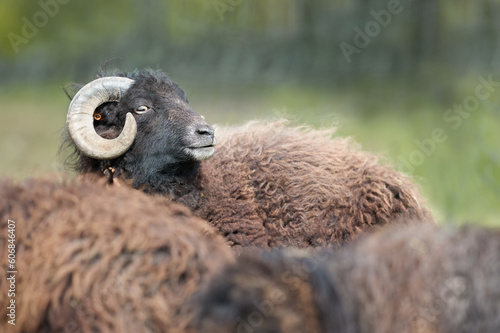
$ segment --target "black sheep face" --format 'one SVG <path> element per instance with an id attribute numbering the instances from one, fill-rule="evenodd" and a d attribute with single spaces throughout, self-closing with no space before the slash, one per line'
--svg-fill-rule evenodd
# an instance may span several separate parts
<path id="1" fill-rule="evenodd" d="M 126 114 L 132 112 L 137 123 L 137 133 L 134 143 L 130 148 L 120 159 L 123 167 L 134 175 L 148 176 L 157 173 L 170 173 L 181 164 L 196 162 L 211 157 L 214 151 L 215 140 L 213 127 L 206 122 L 204 118 L 191 109 L 185 94 L 179 86 L 164 75 L 157 72 L 140 73 L 126 75 L 135 81 L 118 102 L 106 103 L 97 108 L 94 114 L 94 126 L 98 134 L 107 139 L 118 137 L 124 125 Z"/>

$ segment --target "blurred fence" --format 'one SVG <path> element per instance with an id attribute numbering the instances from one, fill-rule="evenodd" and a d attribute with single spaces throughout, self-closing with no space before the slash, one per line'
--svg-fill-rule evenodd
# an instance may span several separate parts
<path id="1" fill-rule="evenodd" d="M 298 80 L 311 79 L 340 84 L 366 77 L 400 76 L 412 80 L 436 75 L 452 77 L 462 75 L 466 71 L 490 72 L 499 67 L 500 21 L 496 19 L 500 13 L 500 0 L 469 1 L 465 0 L 353 0 L 347 1 L 267 0 L 197 0 L 187 1 L 125 0 L 118 2 L 63 0 L 18 1 L 4 0 L 0 6 L 0 33 L 3 37 L 0 55 L 0 77 L 2 81 L 67 77 L 87 79 L 97 66 L 114 57 L 121 57 L 127 65 L 142 67 L 158 65 L 168 70 L 215 80 Z"/>

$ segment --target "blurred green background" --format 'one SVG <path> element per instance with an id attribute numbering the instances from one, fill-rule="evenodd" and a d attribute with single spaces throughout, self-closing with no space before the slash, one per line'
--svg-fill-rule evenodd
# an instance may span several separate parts
<path id="1" fill-rule="evenodd" d="M 80 0 L 1 0 L 0 7 L 0 176 L 18 178 L 48 173 L 63 174 L 63 156 L 56 155 L 69 101 L 61 88 L 71 82 L 85 83 L 93 79 L 96 69 L 109 61 L 108 66 L 129 70 L 147 67 L 161 68 L 185 89 L 194 109 L 216 124 L 239 124 L 251 119 L 290 118 L 293 123 L 324 127 L 336 126 L 338 135 L 354 137 L 366 149 L 380 154 L 389 163 L 412 176 L 421 188 L 441 224 L 471 222 L 486 225 L 499 225 L 500 203 L 500 83 L 500 0 L 494 0 L 349 0 L 316 1 L 298 0 L 179 0 L 175 1 L 131 0 L 114 1 Z"/>

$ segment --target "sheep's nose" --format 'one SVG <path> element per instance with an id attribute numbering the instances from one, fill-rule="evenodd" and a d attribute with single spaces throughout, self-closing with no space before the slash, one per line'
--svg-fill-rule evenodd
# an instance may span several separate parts
<path id="1" fill-rule="evenodd" d="M 201 125 L 197 126 L 196 131 L 197 134 L 204 136 L 208 136 L 213 137 L 214 135 L 214 128 L 211 126 L 207 124 L 203 124 L 205 125 Z"/>

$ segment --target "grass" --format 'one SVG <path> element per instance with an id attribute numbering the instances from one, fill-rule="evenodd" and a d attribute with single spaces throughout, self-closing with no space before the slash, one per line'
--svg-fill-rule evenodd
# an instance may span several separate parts
<path id="1" fill-rule="evenodd" d="M 443 107 L 431 97 L 416 93 L 392 98 L 388 91 L 397 91 L 397 87 L 383 86 L 377 88 L 338 91 L 334 92 L 294 85 L 239 87 L 206 86 L 195 82 L 183 82 L 194 109 L 207 117 L 208 122 L 219 124 L 237 124 L 252 119 L 274 119 L 280 117 L 290 118 L 294 123 L 306 123 L 318 128 L 335 126 L 339 136 L 352 136 L 367 150 L 380 154 L 386 162 L 411 175 L 419 185 L 441 224 L 470 222 L 490 226 L 500 226 L 500 167 L 500 131 L 500 114 L 498 110 L 500 95 L 496 91 L 455 128 L 443 119 L 444 113 L 455 103 L 462 103 L 468 95 L 472 95 L 477 84 L 474 80 L 466 80 L 458 86 L 464 87 Z M 49 85 L 42 88 L 4 88 L 0 94 L 3 108 L 0 126 L 0 176 L 18 179 L 62 170 L 62 157 L 57 156 L 60 131 L 64 124 L 66 111 L 69 103 L 59 86 Z M 440 142 L 429 143 L 436 128 L 441 130 Z M 415 163 L 408 165 L 412 158 Z M 426 143 L 423 149 L 419 144 Z"/>
<path id="2" fill-rule="evenodd" d="M 62 167 L 57 155 L 60 133 L 65 121 L 65 112 L 68 106 L 68 102 L 61 89 L 56 86 L 49 86 L 41 89 L 30 89 L 14 87 L 4 88 L 0 94 L 0 99 L 3 105 L 0 126 L 0 175 L 19 179 L 30 176 L 36 176 L 50 172 L 60 171 Z"/>

